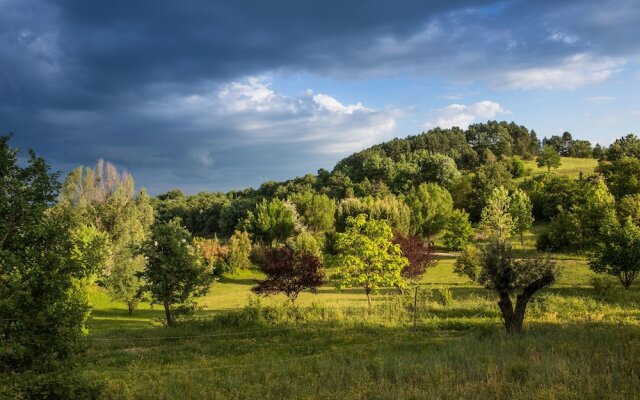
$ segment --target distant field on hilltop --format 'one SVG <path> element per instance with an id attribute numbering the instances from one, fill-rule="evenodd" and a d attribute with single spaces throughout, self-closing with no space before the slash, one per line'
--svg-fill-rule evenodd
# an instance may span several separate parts
<path id="1" fill-rule="evenodd" d="M 577 178 L 580 174 L 588 175 L 593 173 L 598 164 L 598 160 L 590 158 L 576 158 L 562 157 L 561 166 L 557 169 L 552 169 L 551 171 L 561 175 Z M 536 160 L 524 160 L 525 168 L 530 171 L 530 176 L 535 176 L 543 174 L 547 172 L 547 168 L 543 167 L 542 168 L 537 166 Z"/>

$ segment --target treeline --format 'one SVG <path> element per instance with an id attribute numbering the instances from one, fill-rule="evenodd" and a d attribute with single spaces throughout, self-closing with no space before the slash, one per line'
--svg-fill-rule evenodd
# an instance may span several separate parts
<path id="1" fill-rule="evenodd" d="M 539 164 L 550 169 L 558 166 L 559 160 L 545 158 L 550 153 L 563 156 L 604 158 L 606 150 L 597 145 L 594 149 L 586 140 L 574 140 L 569 132 L 540 140 L 535 131 L 513 123 L 491 121 L 472 125 L 467 130 L 437 128 L 422 134 L 401 139 L 395 139 L 356 153 L 340 161 L 331 172 L 322 169 L 315 175 L 310 174 L 283 182 L 269 181 L 254 189 L 224 193 L 201 193 L 187 197 L 180 190 L 173 190 L 154 199 L 154 205 L 159 219 L 166 221 L 178 216 L 193 235 L 209 237 L 228 238 L 238 229 L 249 212 L 253 212 L 262 199 L 278 199 L 287 201 L 297 196 L 296 206 L 310 208 L 308 202 L 314 195 L 324 196 L 324 202 L 335 202 L 336 229 L 341 230 L 345 226 L 338 212 L 357 204 L 361 211 L 380 213 L 402 214 L 402 207 L 393 206 L 405 200 L 408 195 L 423 183 L 432 183 L 446 189 L 451 196 L 454 209 L 465 210 L 472 222 L 477 222 L 488 196 L 496 186 L 514 187 L 513 179 L 523 177 L 527 172 L 522 161 L 540 158 Z M 399 224 L 399 228 L 408 230 L 407 226 Z M 549 213 L 537 217 L 550 218 Z M 385 210 L 380 209 L 380 204 L 385 204 Z"/>

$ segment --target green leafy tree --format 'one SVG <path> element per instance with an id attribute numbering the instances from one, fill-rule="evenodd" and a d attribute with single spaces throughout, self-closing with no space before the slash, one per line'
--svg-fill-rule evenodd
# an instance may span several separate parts
<path id="1" fill-rule="evenodd" d="M 343 199 L 340 203 L 337 210 L 336 227 L 337 231 L 344 231 L 348 217 L 356 217 L 362 213 L 373 219 L 386 221 L 391 227 L 395 231 L 405 234 L 409 231 L 410 225 L 411 212 L 409 208 L 401 198 L 391 195 L 380 198 L 371 197 Z"/>
<path id="2" fill-rule="evenodd" d="M 335 248 L 338 254 L 333 261 L 336 267 L 334 278 L 338 289 L 343 289 L 347 287 L 362 287 L 366 293 L 369 306 L 371 306 L 371 292 L 376 291 L 383 286 L 392 286 L 403 288 L 405 283 L 401 273 L 408 264 L 407 260 L 402 254 L 400 247 L 392 242 L 393 238 L 392 230 L 386 222 L 373 219 L 368 219 L 366 215 L 362 214 L 356 217 L 348 217 L 346 232 L 336 234 Z"/>
<path id="3" fill-rule="evenodd" d="M 472 225 L 469 220 L 469 214 L 463 210 L 455 209 L 451 214 L 447 222 L 442 239 L 446 247 L 453 250 L 459 250 L 472 241 L 475 233 Z"/>
<path id="4" fill-rule="evenodd" d="M 82 381 L 73 369 L 82 348 L 81 341 L 90 309 L 83 283 L 104 265 L 106 238 L 90 226 L 75 226 L 66 214 L 49 209 L 59 194 L 58 174 L 49 172 L 49 166 L 31 150 L 24 164 L 18 162 L 18 150 L 9 146 L 9 136 L 0 136 L 0 337 L 2 342 L 0 356 L 0 372 L 12 374 L 15 384 L 12 395 L 18 398 L 42 398 L 47 393 L 83 393 L 88 398 L 98 398 L 99 383 Z"/>
<path id="5" fill-rule="evenodd" d="M 619 202 L 617 206 L 618 210 L 618 214 L 621 220 L 625 220 L 629 217 L 636 225 L 640 226 L 640 193 L 638 194 L 628 195 L 622 198 Z"/>
<path id="6" fill-rule="evenodd" d="M 518 178 L 524 176 L 526 172 L 525 164 L 524 163 L 521 158 L 517 156 L 513 156 L 511 159 L 510 164 L 510 172 L 513 178 Z"/>
<path id="7" fill-rule="evenodd" d="M 489 198 L 492 194 L 495 188 L 503 187 L 509 190 L 513 189 L 513 184 L 512 177 L 507 164 L 503 162 L 496 162 L 479 167 L 475 172 L 471 180 L 472 191 L 466 197 L 466 201 L 458 205 L 468 211 L 473 221 L 479 221 L 482 211 L 485 207 Z"/>
<path id="8" fill-rule="evenodd" d="M 511 214 L 511 201 L 508 190 L 503 187 L 497 187 L 493 192 L 482 212 L 481 219 L 479 227 L 487 236 L 503 240 L 509 237 L 513 232 L 516 226 L 513 218 Z"/>
<path id="9" fill-rule="evenodd" d="M 434 183 L 422 184 L 407 195 L 406 202 L 411 210 L 411 232 L 425 239 L 432 244 L 437 236 L 444 230 L 453 210 L 453 201 L 449 192 L 444 188 Z"/>
<path id="10" fill-rule="evenodd" d="M 179 220 L 175 219 L 167 223 L 156 223 L 152 228 L 151 237 L 142 245 L 142 251 L 147 259 L 147 264 L 141 274 L 145 279 L 146 284 L 145 288 L 150 292 L 153 303 L 163 304 L 167 325 L 171 327 L 174 323 L 174 307 L 178 304 L 185 305 L 195 297 L 202 296 L 208 292 L 214 276 L 212 272 L 203 261 L 193 242 L 193 238 L 187 230 L 181 226 Z"/>
<path id="11" fill-rule="evenodd" d="M 309 191 L 293 194 L 289 199 L 295 206 L 304 225 L 316 232 L 323 232 L 332 230 L 334 226 L 336 204 L 334 200 L 330 198 L 325 194 L 319 194 Z"/>
<path id="12" fill-rule="evenodd" d="M 270 245 L 276 242 L 283 242 L 287 239 L 292 236 L 300 229 L 300 225 L 297 212 L 293 204 L 276 198 L 269 201 L 264 199 L 257 206 L 255 211 L 249 213 L 243 225 L 251 234 L 254 239 L 264 244 Z"/>
<path id="13" fill-rule="evenodd" d="M 153 220 L 153 210 L 150 199 L 144 189 L 136 192 L 133 177 L 126 173 L 121 173 L 110 163 L 99 160 L 95 168 L 79 168 L 71 172 L 65 181 L 57 208 L 62 208 L 69 216 L 80 224 L 90 224 L 109 237 L 109 256 L 107 264 L 101 272 L 101 277 L 112 299 L 127 303 L 129 314 L 133 313 L 141 297 L 143 283 L 138 276 L 144 265 L 145 259 L 135 252 L 147 237 Z"/>
<path id="14" fill-rule="evenodd" d="M 553 168 L 558 168 L 561 164 L 561 157 L 559 153 L 553 147 L 549 145 L 545 145 L 540 153 L 537 158 L 537 163 L 538 167 L 546 167 L 549 171 Z"/>
<path id="15" fill-rule="evenodd" d="M 625 289 L 629 288 L 640 272 L 640 228 L 632 222 L 631 218 L 627 218 L 622 224 L 614 229 L 608 234 L 603 236 L 596 249 L 590 256 L 589 265 L 592 270 L 599 273 L 607 273 L 617 277 L 623 285 Z"/>
<path id="16" fill-rule="evenodd" d="M 228 254 L 227 252 L 225 263 L 229 272 L 233 272 L 239 269 L 245 269 L 251 266 L 250 258 L 252 249 L 252 244 L 249 235 L 246 231 L 236 231 L 231 237 L 228 242 Z"/>
<path id="17" fill-rule="evenodd" d="M 618 160 L 624 157 L 636 158 L 640 158 L 640 140 L 637 136 L 632 134 L 629 134 L 616 140 L 611 144 L 606 152 L 606 158 L 611 161 Z"/>
<path id="18" fill-rule="evenodd" d="M 419 164 L 421 181 L 432 182 L 447 188 L 451 187 L 460 176 L 458 169 L 454 160 L 447 155 L 435 153 L 428 153 L 418 161 Z"/>
<path id="19" fill-rule="evenodd" d="M 626 156 L 623 156 L 612 161 L 601 161 L 595 170 L 602 175 L 609 190 L 618 199 L 627 195 L 640 193 L 640 159 Z"/>
<path id="20" fill-rule="evenodd" d="M 515 189 L 510 196 L 509 212 L 512 218 L 514 225 L 514 231 L 518 233 L 520 237 L 521 244 L 524 245 L 524 233 L 532 227 L 534 220 L 532 212 L 532 204 L 527 194 L 522 189 Z"/>
<path id="21" fill-rule="evenodd" d="M 538 256 L 530 259 L 518 259 L 514 258 L 512 247 L 507 241 L 497 238 L 492 238 L 486 246 L 480 250 L 470 246 L 466 248 L 456 262 L 455 270 L 458 274 L 466 276 L 487 288 L 496 292 L 499 298 L 498 304 L 503 318 L 505 328 L 508 333 L 516 333 L 521 331 L 528 303 L 534 294 L 554 282 L 557 274 L 555 264 L 549 259 Z M 511 296 L 516 294 L 516 301 L 514 306 Z"/>
<path id="22" fill-rule="evenodd" d="M 312 233 L 306 230 L 302 230 L 299 234 L 293 237 L 288 239 L 286 244 L 292 249 L 297 252 L 303 252 L 310 253 L 318 257 L 322 257 L 322 244 L 321 240 L 317 239 Z"/>

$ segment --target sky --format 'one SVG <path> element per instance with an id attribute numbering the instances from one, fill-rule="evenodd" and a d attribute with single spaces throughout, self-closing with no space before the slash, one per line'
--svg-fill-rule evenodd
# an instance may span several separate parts
<path id="1" fill-rule="evenodd" d="M 338 160 L 356 151 L 392 138 L 418 134 L 434 127 L 466 126 L 491 119 L 513 121 L 536 131 L 540 137 L 570 132 L 576 137 L 607 145 L 620 136 L 640 131 L 640 0 L 531 1 L 401 0 L 338 1 L 332 0 L 185 0 L 88 1 L 84 0 L 0 0 L 0 134 L 13 132 L 12 146 L 33 149 L 56 169 L 66 172 L 80 165 L 92 166 L 100 157 L 133 174 L 137 184 L 156 194 L 178 187 L 187 193 L 240 189 L 271 180 L 284 180 L 332 167 Z"/>

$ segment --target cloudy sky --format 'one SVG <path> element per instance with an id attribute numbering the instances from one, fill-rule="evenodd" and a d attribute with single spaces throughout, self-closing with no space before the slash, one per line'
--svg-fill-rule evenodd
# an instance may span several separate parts
<path id="1" fill-rule="evenodd" d="M 155 194 L 177 186 L 188 192 L 224 190 L 255 186 L 269 179 L 282 180 L 332 166 L 341 157 L 380 141 L 419 133 L 432 127 L 462 126 L 489 119 L 512 120 L 536 130 L 541 137 L 569 130 L 576 136 L 605 144 L 626 133 L 637 133 L 640 120 L 640 0 L 522 1 L 409 0 L 405 1 L 194 0 L 174 1 L 0 0 L 0 133 L 14 132 L 13 145 L 34 149 L 63 172 L 79 165 L 90 165 L 102 157 L 131 172 L 139 183 Z"/>

